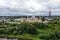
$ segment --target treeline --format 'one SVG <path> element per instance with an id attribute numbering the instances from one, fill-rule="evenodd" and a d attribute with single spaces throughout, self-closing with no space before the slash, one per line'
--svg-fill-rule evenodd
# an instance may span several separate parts
<path id="1" fill-rule="evenodd" d="M 60 40 L 60 21 L 57 19 L 55 19 L 47 23 L 43 23 L 35 22 L 20 22 L 22 23 L 15 25 L 17 24 L 5 24 L 8 26 L 5 28 L 0 28 L 0 37 L 10 37 L 14 38 L 15 37 L 22 38 L 22 39 L 26 38 L 30 39 L 29 38 L 33 40 L 43 40 L 41 39 L 46 40 Z M 26 40 L 27 40 L 28 39 L 26 39 Z"/>

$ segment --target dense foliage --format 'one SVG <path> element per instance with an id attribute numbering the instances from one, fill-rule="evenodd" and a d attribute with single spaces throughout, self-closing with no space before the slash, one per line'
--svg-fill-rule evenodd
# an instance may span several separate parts
<path id="1" fill-rule="evenodd" d="M 0 27 L 0 37 L 4 37 L 17 38 L 25 40 L 60 40 L 60 21 L 57 19 L 55 19 L 47 23 L 43 23 L 35 22 L 20 22 L 20 24 L 10 24 L 6 23 L 6 26 L 8 27 Z M 0 23 L 1 26 L 3 23 Z"/>

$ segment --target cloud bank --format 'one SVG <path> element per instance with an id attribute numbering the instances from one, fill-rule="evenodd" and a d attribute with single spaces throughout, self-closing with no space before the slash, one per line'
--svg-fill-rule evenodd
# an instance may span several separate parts
<path id="1" fill-rule="evenodd" d="M 6 8 L 4 9 L 8 8 L 16 10 L 15 12 L 18 13 L 40 13 L 42 11 L 49 11 L 47 10 L 59 11 L 60 9 L 60 0 L 0 0 L 0 8 Z M 56 12 L 56 13 L 60 13 L 60 12 Z M 8 11 L 6 10 L 5 10 L 6 12 Z M 9 11 L 11 12 L 10 9 Z"/>

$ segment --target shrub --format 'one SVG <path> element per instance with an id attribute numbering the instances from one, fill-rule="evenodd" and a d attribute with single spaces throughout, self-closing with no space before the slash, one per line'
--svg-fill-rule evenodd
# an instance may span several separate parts
<path id="1" fill-rule="evenodd" d="M 4 28 L 0 28 L 0 34 L 5 34 L 6 32 L 6 30 Z"/>
<path id="2" fill-rule="evenodd" d="M 48 26 L 42 23 L 34 22 L 33 25 L 37 28 L 42 29 L 46 29 L 47 27 Z"/>
<path id="3" fill-rule="evenodd" d="M 34 26 L 29 24 L 30 25 L 25 25 L 27 24 L 24 25 L 17 29 L 17 30 L 19 33 L 20 34 L 27 33 L 32 34 L 36 34 L 37 32 L 36 26 L 35 28 Z"/>
<path id="4" fill-rule="evenodd" d="M 57 40 L 60 39 L 60 31 L 56 30 L 55 30 L 50 33 L 44 34 L 40 36 L 40 39 L 51 40 L 49 39 L 53 40 Z"/>

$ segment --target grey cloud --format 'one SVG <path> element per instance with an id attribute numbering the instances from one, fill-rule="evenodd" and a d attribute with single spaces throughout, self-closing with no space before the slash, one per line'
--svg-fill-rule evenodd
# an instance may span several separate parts
<path id="1" fill-rule="evenodd" d="M 47 14 L 48 15 L 48 12 L 50 8 L 51 10 L 55 11 L 51 13 L 54 13 L 55 16 L 55 13 L 59 14 L 60 12 L 58 12 L 60 10 L 60 0 L 0 0 L 1 3 L 0 3 L 0 14 L 2 14 L 3 15 L 3 13 L 7 13 L 5 15 L 44 15 L 44 14 L 46 15 Z M 54 12 L 56 12 L 54 13 Z M 59 10 L 58 10 L 59 9 Z M 1 12 L 2 12 L 2 13 Z M 42 13 L 42 14 L 41 14 Z"/>

